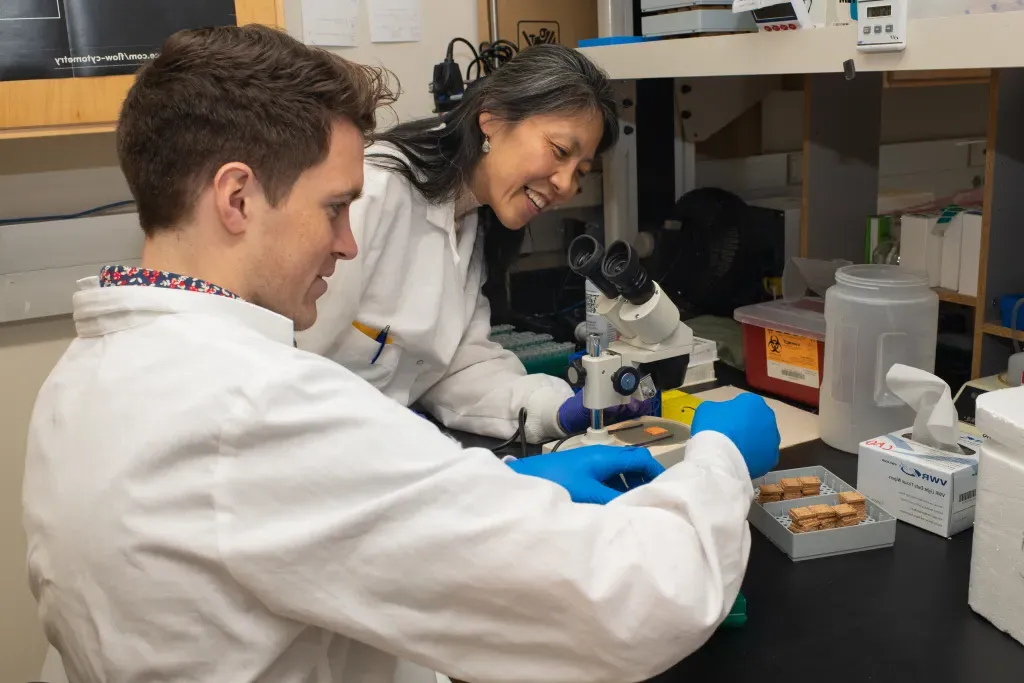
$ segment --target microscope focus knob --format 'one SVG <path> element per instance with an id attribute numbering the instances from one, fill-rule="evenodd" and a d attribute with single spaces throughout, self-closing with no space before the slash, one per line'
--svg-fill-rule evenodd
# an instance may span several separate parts
<path id="1" fill-rule="evenodd" d="M 629 366 L 623 366 L 614 372 L 612 376 L 612 381 L 613 389 L 618 393 L 624 396 L 628 396 L 634 393 L 637 389 L 641 379 L 639 371 L 635 367 Z"/>
<path id="2" fill-rule="evenodd" d="M 581 358 L 574 358 L 570 363 L 567 370 L 567 379 L 570 385 L 575 389 L 579 389 L 584 386 L 587 373 L 583 365 Z"/>

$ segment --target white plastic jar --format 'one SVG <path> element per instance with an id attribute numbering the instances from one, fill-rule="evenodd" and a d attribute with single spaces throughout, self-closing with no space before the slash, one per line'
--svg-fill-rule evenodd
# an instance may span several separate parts
<path id="1" fill-rule="evenodd" d="M 836 284 L 827 290 L 825 306 L 826 335 L 824 368 L 820 396 L 820 433 L 823 441 L 840 450 L 856 454 L 859 442 L 913 425 L 914 412 L 886 387 L 885 377 L 892 364 L 900 363 L 934 373 L 937 333 L 938 295 L 930 289 L 927 277 L 889 265 L 851 265 L 836 271 Z"/>

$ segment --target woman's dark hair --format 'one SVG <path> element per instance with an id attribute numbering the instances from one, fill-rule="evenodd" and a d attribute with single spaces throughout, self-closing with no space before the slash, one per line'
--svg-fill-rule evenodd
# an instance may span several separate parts
<path id="1" fill-rule="evenodd" d="M 614 92 L 606 74 L 582 54 L 570 48 L 552 44 L 541 44 L 526 49 L 492 74 L 473 84 L 466 92 L 462 100 L 444 119 L 443 128 L 435 118 L 411 121 L 374 135 L 372 141 L 386 143 L 401 152 L 408 161 L 384 154 L 370 153 L 367 158 L 376 166 L 402 174 L 429 202 L 438 203 L 455 199 L 483 154 L 484 135 L 479 126 L 479 115 L 486 111 L 502 121 L 514 124 L 536 115 L 588 112 L 598 112 L 603 124 L 603 133 L 598 149 L 599 154 L 611 147 L 618 138 L 617 108 Z"/>

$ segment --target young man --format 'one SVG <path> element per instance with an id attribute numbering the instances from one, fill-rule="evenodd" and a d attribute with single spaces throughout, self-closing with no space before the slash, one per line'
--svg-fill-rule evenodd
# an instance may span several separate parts
<path id="1" fill-rule="evenodd" d="M 293 348 L 294 329 L 310 326 L 335 261 L 357 255 L 346 212 L 360 193 L 364 136 L 374 126 L 374 109 L 391 98 L 383 74 L 305 46 L 269 28 L 247 27 L 184 32 L 169 39 L 160 57 L 141 71 L 123 107 L 118 134 L 119 154 L 147 236 L 141 270 L 113 266 L 83 283 L 74 300 L 78 336 L 39 393 L 30 432 L 24 492 L 31 583 L 48 637 L 76 683 L 141 681 L 392 682 L 398 657 L 471 681 L 620 681 L 648 678 L 698 647 L 724 617 L 740 586 L 749 546 L 750 475 L 773 465 L 779 441 L 770 410 L 753 400 L 700 412 L 685 462 L 605 506 L 575 504 L 576 500 L 602 500 L 602 481 L 618 471 L 657 472 L 647 452 L 575 451 L 519 461 L 518 473 L 485 450 L 465 450 L 337 364 Z"/>

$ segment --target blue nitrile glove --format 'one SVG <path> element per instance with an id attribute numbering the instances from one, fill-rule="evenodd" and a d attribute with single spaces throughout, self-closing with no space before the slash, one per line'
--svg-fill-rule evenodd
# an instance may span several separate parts
<path id="1" fill-rule="evenodd" d="M 651 481 L 664 471 L 664 467 L 653 458 L 647 448 L 600 445 L 580 447 L 565 451 L 539 455 L 509 462 L 509 467 L 521 474 L 549 480 L 565 488 L 574 502 L 583 503 L 604 504 L 619 496 L 624 488 L 619 475 L 624 475 L 632 481 L 637 477 L 646 482 Z"/>
<path id="2" fill-rule="evenodd" d="M 567 434 L 573 434 L 585 431 L 590 425 L 590 411 L 584 406 L 582 391 L 577 389 L 574 395 L 565 401 L 558 409 L 558 423 Z M 609 425 L 647 415 L 657 415 L 660 411 L 660 393 L 654 397 L 646 400 L 632 399 L 626 404 L 611 407 L 604 410 L 605 425 Z"/>
<path id="3" fill-rule="evenodd" d="M 695 435 L 703 431 L 719 432 L 731 440 L 740 452 L 747 465 L 751 478 L 757 478 L 765 475 L 775 467 L 779 460 L 780 437 L 774 412 L 761 397 L 750 393 L 744 393 L 732 399 L 722 402 L 705 401 L 698 405 L 691 426 L 691 434 Z"/>

